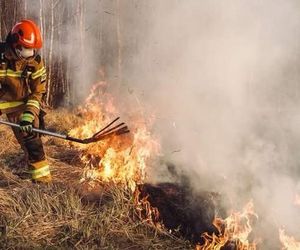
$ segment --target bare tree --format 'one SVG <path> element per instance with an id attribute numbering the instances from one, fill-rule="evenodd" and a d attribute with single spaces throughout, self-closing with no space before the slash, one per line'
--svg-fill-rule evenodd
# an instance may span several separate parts
<path id="1" fill-rule="evenodd" d="M 103 73 L 106 69 L 108 74 L 113 75 L 113 79 L 121 83 L 122 79 L 122 52 L 121 5 L 122 1 L 118 0 L 113 1 L 107 0 L 95 0 L 91 1 L 77 0 L 72 1 L 50 0 L 0 0 L 0 37 L 4 39 L 9 31 L 20 18 L 29 18 L 39 23 L 45 46 L 41 51 L 48 73 L 46 103 L 51 106 L 56 106 L 62 103 L 71 103 L 77 99 L 75 88 L 79 78 L 84 80 L 86 75 L 90 82 L 94 80 L 90 75 L 91 70 L 97 71 L 103 66 Z M 90 40 L 85 38 L 90 29 L 93 30 L 93 39 L 98 39 L 97 43 L 93 44 L 95 52 L 97 56 L 93 56 L 94 62 L 92 68 L 86 68 L 88 56 L 87 49 Z M 95 20 L 95 16 L 91 17 L 87 15 L 87 8 L 89 12 L 94 5 L 98 6 L 97 12 L 99 16 Z M 83 72 L 78 72 L 79 67 Z M 76 60 L 73 59 L 76 54 Z M 34 9 L 30 7 L 34 5 Z"/>
<path id="2" fill-rule="evenodd" d="M 44 7 L 43 2 L 43 0 L 41 0 L 39 1 L 40 5 L 39 17 L 40 27 L 40 28 L 42 36 L 43 38 L 44 36 L 44 25 L 43 10 L 43 5 Z M 42 51 L 42 56 L 43 54 L 43 49 Z"/>
<path id="3" fill-rule="evenodd" d="M 120 19 L 121 12 L 120 11 L 120 0 L 116 0 L 116 8 L 117 12 L 116 17 L 117 35 L 118 53 L 118 84 L 120 85 L 122 81 L 122 42 L 121 38 Z"/>
<path id="4" fill-rule="evenodd" d="M 51 15 L 50 30 L 50 41 L 49 54 L 48 59 L 49 57 L 48 69 L 49 67 L 48 74 L 49 76 L 47 82 L 47 93 L 46 104 L 48 105 L 52 104 L 50 103 L 51 91 L 50 93 L 52 83 L 51 79 L 52 73 L 52 68 L 53 62 L 52 64 L 53 52 L 53 48 L 54 30 L 54 3 L 52 0 L 51 3 L 50 8 L 51 12 L 50 17 Z"/>

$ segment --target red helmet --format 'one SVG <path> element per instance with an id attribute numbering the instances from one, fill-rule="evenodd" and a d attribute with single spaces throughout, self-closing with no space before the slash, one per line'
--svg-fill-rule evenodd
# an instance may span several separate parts
<path id="1" fill-rule="evenodd" d="M 18 45 L 20 45 L 27 48 L 40 49 L 42 46 L 42 39 L 40 31 L 38 27 L 33 21 L 26 19 L 24 19 L 17 23 L 12 29 L 10 33 L 10 41 L 13 45 L 15 47 Z"/>

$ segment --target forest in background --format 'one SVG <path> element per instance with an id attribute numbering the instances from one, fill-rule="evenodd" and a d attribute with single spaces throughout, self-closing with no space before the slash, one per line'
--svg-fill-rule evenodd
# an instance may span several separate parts
<path id="1" fill-rule="evenodd" d="M 147 118 L 147 125 L 152 126 L 151 132 L 161 139 L 162 156 L 146 170 L 154 176 L 149 180 L 158 182 L 169 181 L 167 161 L 187 174 L 193 188 L 197 191 L 207 190 L 221 193 L 228 203 L 226 207 L 230 211 L 252 200 L 259 219 L 255 231 L 265 249 L 278 249 L 280 225 L 287 229 L 287 234 L 299 239 L 299 209 L 294 200 L 300 193 L 299 171 L 300 161 L 298 154 L 300 147 L 299 120 L 300 84 L 300 18 L 299 14 L 300 2 L 296 0 L 266 1 L 249 1 L 145 0 L 0 0 L 0 28 L 2 41 L 16 21 L 22 18 L 30 18 L 40 24 L 45 43 L 42 53 L 47 65 L 49 78 L 46 101 L 51 107 L 81 105 L 83 98 L 90 92 L 92 84 L 104 80 L 114 92 L 114 100 L 118 102 L 124 97 L 127 102 L 118 111 L 118 115 L 125 118 L 131 130 L 144 123 L 132 119 L 133 113 Z M 42 246 L 49 242 L 32 241 L 34 231 L 39 231 L 54 244 L 61 246 L 98 246 L 100 237 L 102 246 L 118 246 L 124 250 L 123 240 L 133 249 L 132 244 L 149 249 L 154 236 L 148 232 L 140 234 L 134 231 L 128 237 L 127 218 L 116 221 L 126 226 L 114 231 L 115 237 L 107 239 L 103 235 L 110 237 L 111 232 L 90 228 L 91 222 L 85 228 L 85 218 L 78 224 L 76 220 L 69 228 L 63 225 L 70 221 L 69 208 L 62 220 L 55 215 L 60 214 L 54 210 L 53 217 L 47 217 L 52 225 L 46 233 L 42 230 L 32 230 L 36 225 L 36 218 L 28 215 L 28 211 L 46 218 L 48 204 L 39 201 L 41 190 L 30 194 L 30 189 L 23 188 L 24 182 L 14 174 L 15 169 L 22 169 L 20 154 L 9 130 L 1 126 L 0 135 L 7 144 L 1 149 L 0 166 L 0 185 L 4 186 L 3 203 L 8 205 L 1 208 L 0 225 L 8 225 L 2 230 L 8 232 L 6 237 L 0 239 L 14 245 Z M 63 183 L 62 190 L 69 177 L 78 186 L 78 179 L 82 172 L 82 165 L 76 156 L 80 151 L 70 150 L 62 143 L 48 139 L 45 144 L 56 181 Z M 75 117 L 83 124 L 86 117 L 70 110 L 61 109 L 47 112 L 46 123 L 50 130 L 67 133 L 75 124 Z M 28 205 L 22 207 L 20 214 L 15 214 L 15 203 L 20 204 L 18 195 L 29 199 Z M 34 211 L 30 199 L 45 205 Z M 121 203 L 117 200 L 110 209 L 121 216 L 125 214 L 113 206 Z M 110 106 L 100 93 L 97 97 L 106 107 Z M 111 229 L 112 220 L 103 227 L 106 231 Z M 77 167 L 78 176 L 72 177 L 74 167 Z M 66 207 L 65 203 L 59 203 L 58 209 Z M 12 188 L 11 183 L 19 187 L 17 192 Z M 140 230 L 136 225 L 130 224 L 130 228 Z M 185 247 L 173 242 L 180 250 Z M 135 113 L 131 110 L 131 105 L 138 109 Z M 62 226 L 56 230 L 57 220 Z M 29 230 L 26 234 L 20 224 Z M 160 249 L 169 249 L 164 244 Z M 70 233 L 69 237 L 65 237 L 65 232 Z"/>
<path id="2" fill-rule="evenodd" d="M 122 39 L 130 39 L 130 44 L 137 43 L 137 38 L 132 31 L 129 38 L 128 33 L 122 32 L 121 22 L 124 27 L 126 23 L 135 24 L 130 20 L 131 10 L 137 9 L 139 4 L 138 1 L 132 1 L 124 5 L 118 0 L 111 1 L 107 0 L 94 0 L 90 1 L 78 0 L 66 1 L 58 0 L 54 1 L 48 0 L 0 0 L 0 18 L 1 16 L 0 28 L 1 40 L 4 41 L 7 34 L 16 22 L 24 18 L 28 18 L 37 22 L 41 29 L 44 41 L 44 45 L 41 52 L 48 70 L 47 95 L 45 99 L 47 105 L 53 107 L 77 104 L 77 100 L 82 100 L 86 95 L 90 86 L 97 81 L 105 79 L 114 84 L 120 84 L 122 72 L 122 57 L 128 52 L 128 48 L 123 44 Z"/>

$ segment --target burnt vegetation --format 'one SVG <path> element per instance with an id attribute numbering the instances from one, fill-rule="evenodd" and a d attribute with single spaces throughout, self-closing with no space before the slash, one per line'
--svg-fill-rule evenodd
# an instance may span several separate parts
<path id="1" fill-rule="evenodd" d="M 82 175 L 83 167 L 78 160 L 79 152 L 59 139 L 43 138 L 46 147 L 48 158 L 51 164 L 55 182 L 50 186 L 33 185 L 29 179 L 21 179 L 17 173 L 24 168 L 23 155 L 9 128 L 0 127 L 0 138 L 8 142 L 1 148 L 0 169 L 0 248 L 15 249 L 49 248 L 53 247 L 64 248 L 89 249 L 192 249 L 194 245 L 182 238 L 176 237 L 165 230 L 161 230 L 141 221 L 137 213 L 132 193 L 125 189 L 112 184 L 107 187 L 94 188 L 90 189 L 86 183 L 79 184 L 80 176 Z M 63 131 L 76 122 L 80 122 L 80 118 L 76 118 L 69 115 L 67 110 L 61 110 L 57 112 L 48 112 L 47 119 L 49 126 L 58 127 Z"/>
<path id="2" fill-rule="evenodd" d="M 184 177 L 183 182 L 154 184 L 143 184 L 139 186 L 140 198 L 146 197 L 152 206 L 158 209 L 159 215 L 156 221 L 144 221 L 146 212 L 142 210 L 142 216 L 138 213 L 137 206 L 131 191 L 111 183 L 105 186 L 90 187 L 86 182 L 78 183 L 83 172 L 83 167 L 80 163 L 78 150 L 59 139 L 46 137 L 42 138 L 46 146 L 47 154 L 53 170 L 54 182 L 51 186 L 35 185 L 28 179 L 20 178 L 18 174 L 25 166 L 23 155 L 9 128 L 0 127 L 0 138 L 9 141 L 1 148 L 0 171 L 0 248 L 10 249 L 21 248 L 29 249 L 43 247 L 56 247 L 82 249 L 150 249 L 193 249 L 195 243 L 201 242 L 201 234 L 205 232 L 212 233 L 218 233 L 212 223 L 216 214 L 220 214 L 220 194 L 208 192 L 193 193 Z M 81 118 L 68 115 L 68 110 L 60 109 L 59 112 L 48 111 L 46 123 L 51 127 L 59 127 L 62 132 L 67 131 L 69 126 L 82 122 Z M 163 222 L 163 228 L 154 225 Z"/>
<path id="3" fill-rule="evenodd" d="M 191 190 L 181 184 L 171 183 L 161 183 L 156 185 L 146 184 L 139 186 L 142 196 L 148 196 L 149 203 L 158 209 L 160 215 L 159 218 L 167 229 L 175 235 L 189 239 L 194 243 L 203 243 L 201 236 L 205 231 L 210 234 L 217 233 L 216 228 L 212 225 L 218 209 L 218 194 L 206 192 L 193 194 Z"/>
<path id="4" fill-rule="evenodd" d="M 139 185 L 140 198 L 143 198 L 159 211 L 159 215 L 150 223 L 145 220 L 146 212 L 137 213 L 137 205 L 131 192 L 112 184 L 107 187 L 102 186 L 92 189 L 85 183 L 79 183 L 83 170 L 78 150 L 67 143 L 58 139 L 45 137 L 43 139 L 55 182 L 49 186 L 34 185 L 30 181 L 19 176 L 25 167 L 24 156 L 9 128 L 0 126 L 0 138 L 4 143 L 0 149 L 0 247 L 4 249 L 62 248 L 93 249 L 193 249 L 196 243 L 202 243 L 201 235 L 205 232 L 212 234 L 218 232 L 213 225 L 214 216 L 222 214 L 219 194 L 210 192 L 194 193 L 185 177 L 176 183 L 144 184 Z M 84 57 L 84 48 L 89 41 L 85 34 L 89 28 L 87 24 L 87 7 L 84 0 L 64 1 L 2 0 L 0 4 L 0 34 L 3 41 L 12 26 L 21 18 L 32 18 L 40 24 L 46 45 L 42 52 L 48 70 L 47 93 L 44 101 L 50 109 L 63 105 L 70 107 L 77 100 L 74 72 L 80 68 L 85 61 L 80 59 Z M 92 64 L 105 68 L 107 73 L 118 73 L 116 82 L 120 81 L 122 63 L 120 43 L 119 1 L 98 1 L 100 12 L 98 29 L 92 31 L 99 41 L 94 49 L 100 57 Z M 73 127 L 83 123 L 83 117 L 73 114 L 67 109 L 49 110 L 46 119 L 47 128 L 54 131 L 66 133 Z M 155 227 L 156 223 L 163 223 L 163 227 Z M 175 171 L 173 166 L 169 166 L 169 171 Z M 105 27 L 109 20 L 111 25 Z M 105 19 L 102 15 L 110 16 Z M 106 12 L 110 8 L 113 12 Z M 95 71 L 100 69 L 91 68 Z M 77 35 L 73 35 L 75 30 Z"/>

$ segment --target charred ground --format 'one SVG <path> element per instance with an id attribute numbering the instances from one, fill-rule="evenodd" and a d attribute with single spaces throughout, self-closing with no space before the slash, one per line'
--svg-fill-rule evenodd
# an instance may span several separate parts
<path id="1" fill-rule="evenodd" d="M 0 126 L 0 136 L 3 142 L 0 151 L 1 156 L 0 161 L 0 248 L 11 249 L 19 248 L 26 249 L 50 247 L 85 249 L 142 249 L 192 249 L 193 247 L 191 243 L 179 237 L 169 234 L 167 230 L 158 230 L 140 221 L 135 213 L 134 201 L 128 191 L 112 184 L 106 189 L 90 191 L 85 184 L 79 185 L 79 181 L 84 167 L 80 163 L 77 150 L 60 140 L 44 137 L 45 148 L 52 168 L 54 179 L 54 184 L 50 186 L 33 185 L 30 180 L 20 178 L 19 174 L 25 166 L 23 154 L 13 136 L 9 128 Z M 57 131 L 66 132 L 76 124 L 81 122 L 79 116 L 71 115 L 66 109 L 54 112 L 49 111 L 46 120 L 47 127 Z M 162 184 L 167 193 L 163 194 L 157 191 L 162 186 L 156 187 L 149 185 L 142 186 L 142 192 L 153 193 L 153 203 L 160 205 L 159 198 L 168 195 L 176 201 L 177 194 L 168 192 L 172 189 L 179 193 L 178 187 L 170 184 Z M 171 224 L 167 223 L 168 228 L 176 230 L 184 218 L 180 218 L 178 222 L 174 220 Z M 168 205 L 162 213 L 168 219 L 173 212 Z M 193 237 L 191 233 L 185 229 L 180 229 L 186 236 Z M 180 202 L 183 195 L 179 195 Z"/>

